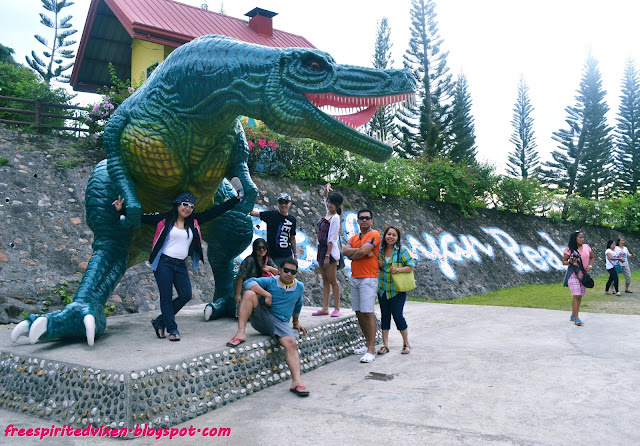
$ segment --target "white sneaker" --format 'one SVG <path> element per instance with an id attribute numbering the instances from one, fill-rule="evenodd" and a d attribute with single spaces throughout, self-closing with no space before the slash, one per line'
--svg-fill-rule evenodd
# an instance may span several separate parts
<path id="1" fill-rule="evenodd" d="M 374 361 L 375 359 L 375 355 L 367 352 L 361 357 L 360 362 L 363 363 L 370 363 Z"/>
<path id="2" fill-rule="evenodd" d="M 204 317 L 205 321 L 208 321 L 211 317 L 213 310 L 213 309 L 212 305 L 209 304 L 205 306 L 204 313 Z"/>
<path id="3" fill-rule="evenodd" d="M 363 347 L 356 349 L 352 352 L 355 355 L 362 355 L 368 352 L 368 350 L 366 346 L 363 346 Z"/>

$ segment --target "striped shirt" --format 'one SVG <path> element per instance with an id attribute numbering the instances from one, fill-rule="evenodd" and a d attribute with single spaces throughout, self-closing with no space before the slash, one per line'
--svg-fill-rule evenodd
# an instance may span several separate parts
<path id="1" fill-rule="evenodd" d="M 393 297 L 397 294 L 393 286 L 393 281 L 391 277 L 391 267 L 393 263 L 402 263 L 402 266 L 406 266 L 415 267 L 415 262 L 407 248 L 403 245 L 400 250 L 394 244 L 394 251 L 388 262 L 384 257 L 384 251 L 381 247 L 379 254 L 379 260 L 384 262 L 384 266 L 379 269 L 379 281 L 378 294 L 381 295 L 386 292 L 387 299 Z"/>

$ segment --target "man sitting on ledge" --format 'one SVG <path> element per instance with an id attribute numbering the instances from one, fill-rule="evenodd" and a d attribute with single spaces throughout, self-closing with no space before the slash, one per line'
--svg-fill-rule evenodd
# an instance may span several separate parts
<path id="1" fill-rule="evenodd" d="M 226 345 L 230 347 L 235 347 L 245 342 L 247 321 L 251 322 L 252 327 L 262 334 L 274 337 L 285 348 L 286 361 L 292 376 L 292 386 L 290 390 L 298 396 L 305 397 L 309 395 L 309 391 L 302 384 L 300 376 L 300 359 L 297 347 L 297 342 L 293 330 L 288 324 L 293 316 L 293 328 L 306 335 L 307 329 L 299 323 L 298 317 L 302 308 L 304 285 L 295 279 L 298 269 L 298 262 L 292 257 L 288 257 L 282 261 L 279 267 L 279 275 L 270 277 L 251 278 L 246 281 L 244 285 L 245 290 L 238 309 L 238 329 L 235 335 Z"/>

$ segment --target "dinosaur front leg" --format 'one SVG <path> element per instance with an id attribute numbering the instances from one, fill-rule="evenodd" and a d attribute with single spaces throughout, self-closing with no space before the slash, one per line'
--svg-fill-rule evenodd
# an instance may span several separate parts
<path id="1" fill-rule="evenodd" d="M 104 312 L 104 305 L 127 268 L 130 239 L 129 231 L 118 223 L 118 214 L 111 205 L 114 191 L 107 173 L 106 162 L 102 161 L 94 170 L 88 183 L 85 201 L 87 221 L 95 236 L 92 256 L 73 301 L 61 310 L 43 315 L 32 315 L 15 327 L 10 338 L 15 342 L 21 336 L 29 336 L 30 343 L 34 343 L 41 339 L 46 340 L 67 337 L 85 336 L 89 345 L 93 345 L 95 337 L 102 334 L 106 327 L 106 318 Z"/>

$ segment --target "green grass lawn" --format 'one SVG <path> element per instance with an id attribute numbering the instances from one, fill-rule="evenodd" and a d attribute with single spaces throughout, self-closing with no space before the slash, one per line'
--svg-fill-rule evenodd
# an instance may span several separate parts
<path id="1" fill-rule="evenodd" d="M 435 300 L 412 299 L 410 300 L 461 305 L 481 305 L 504 306 L 531 308 L 539 308 L 570 311 L 572 300 L 568 288 L 558 284 L 528 285 L 500 290 L 479 295 L 469 296 L 447 301 Z M 583 298 L 581 307 L 584 311 L 640 314 L 640 291 L 633 285 L 640 280 L 640 270 L 632 272 L 632 283 L 630 289 L 635 290 L 634 294 L 624 294 L 624 278 L 622 274 L 619 289 L 622 293 L 621 297 L 603 294 L 608 277 L 608 273 L 594 278 L 595 284 L 594 288 L 587 290 L 587 295 Z M 632 299 L 623 305 L 623 311 L 608 311 L 614 303 L 619 305 L 620 299 Z"/>

